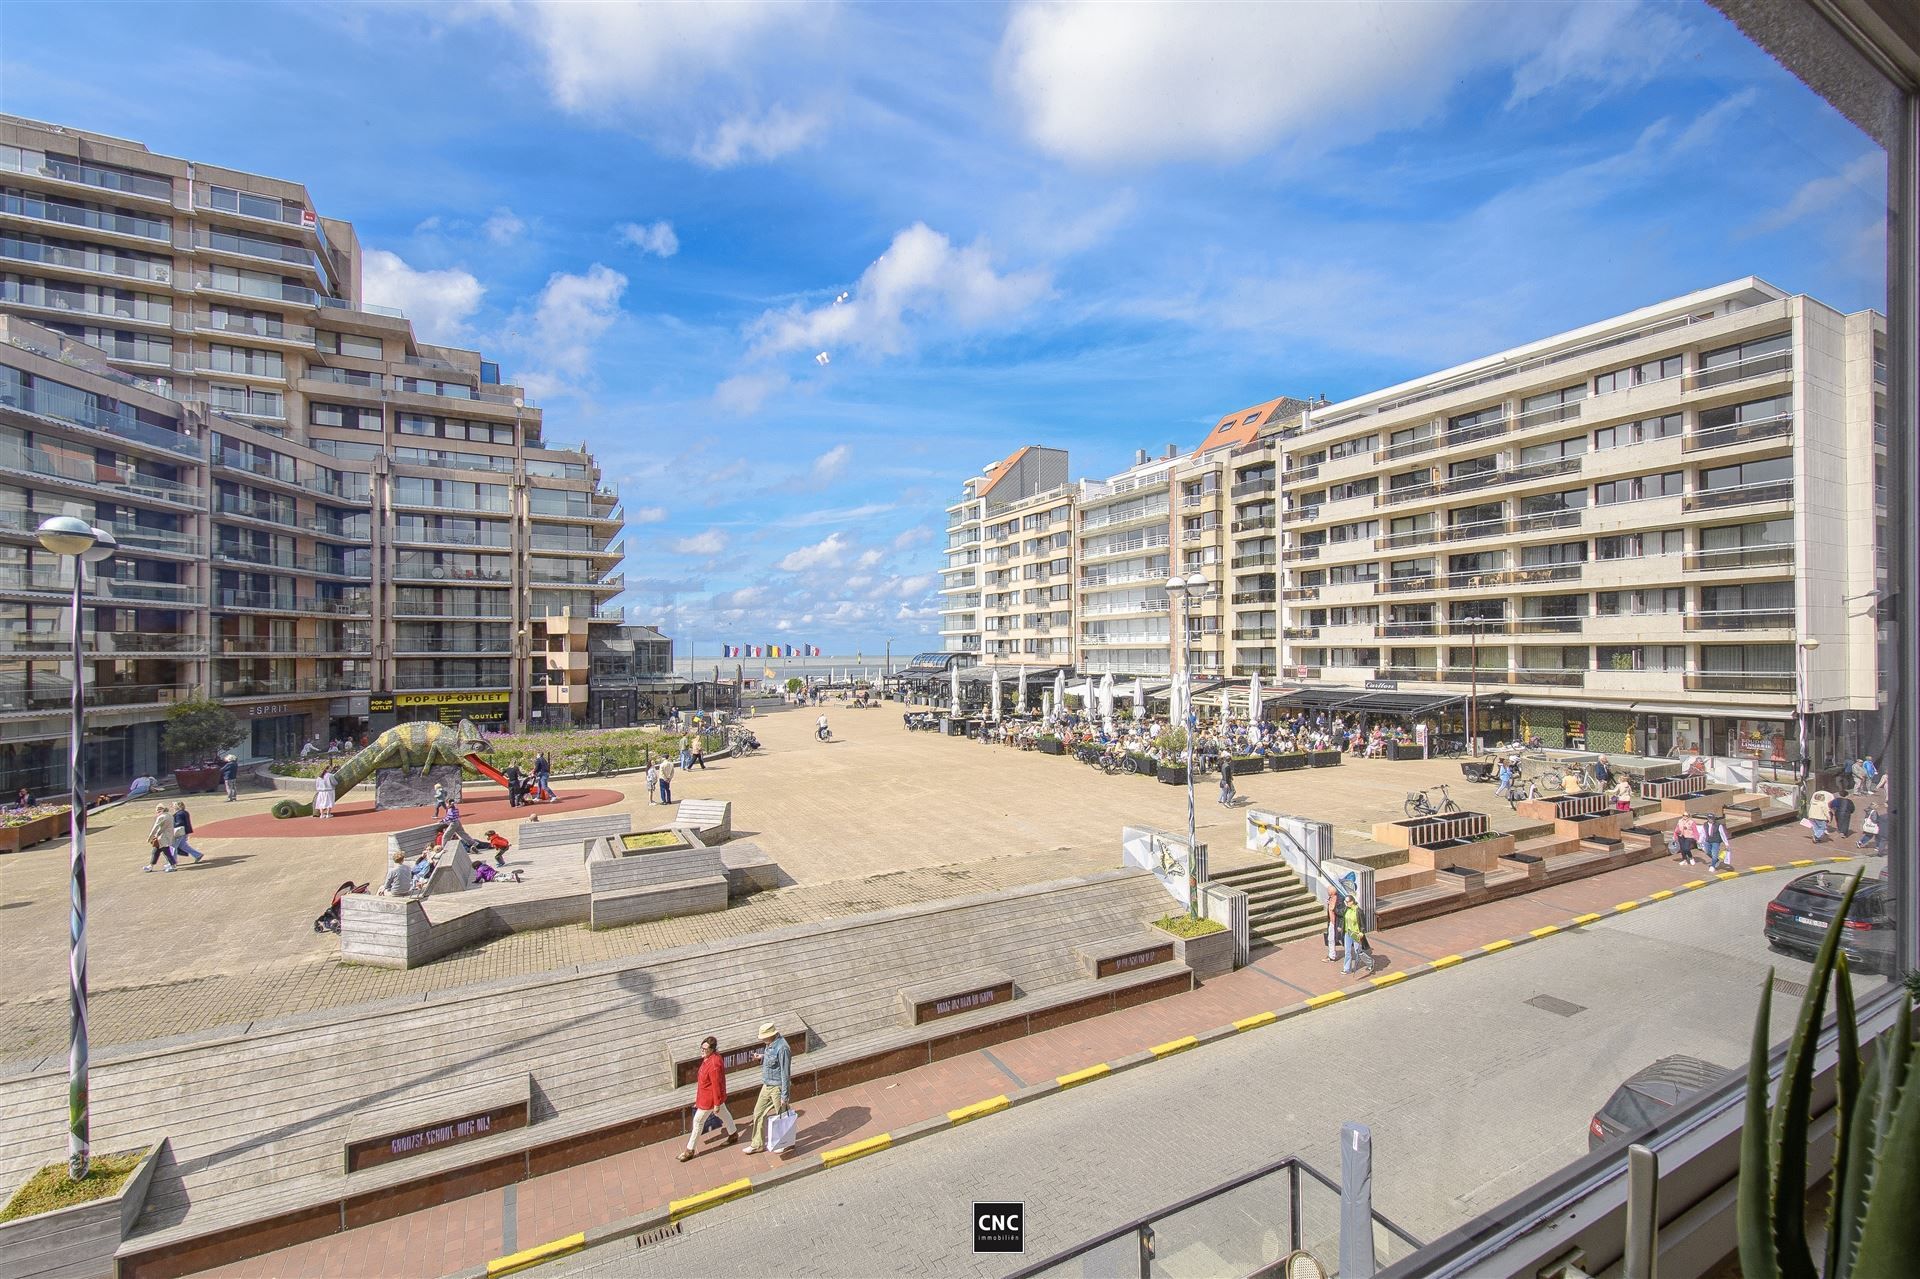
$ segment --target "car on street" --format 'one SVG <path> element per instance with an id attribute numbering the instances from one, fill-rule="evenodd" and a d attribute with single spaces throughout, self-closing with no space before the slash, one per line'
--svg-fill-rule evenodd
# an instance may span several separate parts
<path id="1" fill-rule="evenodd" d="M 1593 1151 L 1631 1135 L 1658 1121 L 1687 1097 L 1722 1080 L 1729 1072 L 1728 1068 L 1686 1055 L 1670 1055 L 1651 1063 L 1625 1080 L 1589 1122 L 1589 1151 Z"/>
<path id="2" fill-rule="evenodd" d="M 1790 881 L 1766 907 L 1764 933 L 1769 946 L 1774 950 L 1811 959 L 1827 933 L 1852 872 L 1835 869 L 1812 872 Z M 1843 922 L 1840 945 L 1851 967 L 1877 973 L 1890 972 L 1893 963 L 1895 928 L 1891 897 L 1885 879 L 1863 879 Z"/>

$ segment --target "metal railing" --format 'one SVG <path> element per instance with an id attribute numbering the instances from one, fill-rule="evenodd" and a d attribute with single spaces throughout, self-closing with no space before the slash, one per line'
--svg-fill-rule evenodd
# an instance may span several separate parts
<path id="1" fill-rule="evenodd" d="M 1736 547 L 1703 549 L 1685 553 L 1683 564 L 1685 571 L 1722 571 L 1734 569 L 1792 565 L 1795 551 L 1790 542 Z"/>
<path id="2" fill-rule="evenodd" d="M 1688 613 L 1685 618 L 1685 629 L 1689 631 L 1716 630 L 1789 629 L 1793 627 L 1795 614 L 1792 608 L 1728 610 Z"/>
<path id="3" fill-rule="evenodd" d="M 1777 377 L 1791 372 L 1793 368 L 1792 351 L 1771 352 L 1720 365 L 1699 369 L 1686 376 L 1685 384 L 1688 391 L 1700 390 L 1763 377 Z"/>
<path id="4" fill-rule="evenodd" d="M 1682 450 L 1687 453 L 1762 440 L 1790 437 L 1793 429 L 1793 418 L 1791 413 L 1715 427 L 1699 429 L 1683 436 Z"/>
<path id="5" fill-rule="evenodd" d="M 1699 691 L 1777 694 L 1791 694 L 1794 689 L 1794 675 L 1789 672 L 1765 672 L 1702 671 L 1685 673 L 1684 686 L 1687 691 Z"/>
<path id="6" fill-rule="evenodd" d="M 1717 509 L 1734 506 L 1792 500 L 1794 486 L 1792 480 L 1777 480 L 1713 489 L 1701 490 L 1683 495 L 1682 509 L 1687 512 Z"/>

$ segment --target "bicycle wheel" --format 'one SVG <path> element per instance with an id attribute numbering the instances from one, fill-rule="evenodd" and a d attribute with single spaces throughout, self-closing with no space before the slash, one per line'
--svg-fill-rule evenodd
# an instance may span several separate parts
<path id="1" fill-rule="evenodd" d="M 1442 815 L 1451 815 L 1456 814 L 1462 811 L 1461 806 L 1455 801 L 1448 797 L 1443 803 L 1440 810 Z"/>
<path id="2" fill-rule="evenodd" d="M 1131 776 L 1137 774 L 1139 770 L 1138 764 L 1130 757 L 1126 757 L 1121 761 L 1120 770 L 1123 774 Z"/>
<path id="3" fill-rule="evenodd" d="M 1424 797 L 1417 795 L 1408 795 L 1403 804 L 1403 812 L 1406 817 L 1411 818 L 1419 815 L 1425 811 Z"/>

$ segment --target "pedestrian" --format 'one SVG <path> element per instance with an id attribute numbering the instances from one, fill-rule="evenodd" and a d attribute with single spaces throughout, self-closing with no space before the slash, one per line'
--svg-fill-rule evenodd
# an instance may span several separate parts
<path id="1" fill-rule="evenodd" d="M 1633 805 L 1632 785 L 1626 777 L 1621 777 L 1615 782 L 1612 792 L 1615 811 L 1619 813 L 1631 813 Z"/>
<path id="2" fill-rule="evenodd" d="M 396 851 L 391 855 L 392 867 L 378 895 L 393 897 L 405 897 L 411 895 L 414 884 L 412 868 L 404 851 Z"/>
<path id="3" fill-rule="evenodd" d="M 176 861 L 182 853 L 190 854 L 195 863 L 201 862 L 203 854 L 198 850 L 193 848 L 188 841 L 193 829 L 191 818 L 184 800 L 176 801 L 172 815 L 172 832 L 171 841 L 173 856 Z"/>
<path id="4" fill-rule="evenodd" d="M 649 759 L 645 775 L 648 805 L 657 804 L 657 794 L 660 783 L 660 770 L 658 762 Z"/>
<path id="5" fill-rule="evenodd" d="M 717 1117 L 726 1134 L 723 1145 L 734 1145 L 738 1138 L 737 1126 L 728 1108 L 725 1068 L 714 1037 L 709 1035 L 700 1042 L 702 1055 L 697 1074 L 695 1106 L 687 1148 L 677 1157 L 680 1162 L 687 1162 L 694 1157 L 697 1144 L 711 1117 Z"/>
<path id="6" fill-rule="evenodd" d="M 544 752 L 538 752 L 533 762 L 534 786 L 536 797 L 545 802 L 553 802 L 554 798 L 550 785 L 551 762 Z"/>
<path id="7" fill-rule="evenodd" d="M 691 740 L 691 766 L 706 770 L 704 759 L 704 736 L 697 734 Z"/>
<path id="8" fill-rule="evenodd" d="M 1872 756 L 1868 755 L 1861 760 L 1860 770 L 1865 784 L 1863 788 L 1867 793 L 1871 793 L 1879 788 L 1881 781 L 1881 775 Z"/>
<path id="9" fill-rule="evenodd" d="M 337 776 L 330 761 L 323 767 L 323 771 L 317 779 L 314 805 L 315 817 L 329 819 L 334 816 L 333 811 L 337 790 Z"/>
<path id="10" fill-rule="evenodd" d="M 225 789 L 227 802 L 235 802 L 237 798 L 237 780 L 238 770 L 237 759 L 233 753 L 229 752 L 223 756 L 220 768 L 220 777 Z"/>
<path id="11" fill-rule="evenodd" d="M 1862 821 L 1861 832 L 1856 842 L 1856 847 L 1864 849 L 1870 841 L 1876 841 L 1881 833 L 1881 819 L 1877 809 L 1869 808 Z"/>
<path id="12" fill-rule="evenodd" d="M 1348 897 L 1343 916 L 1344 936 L 1344 958 L 1342 970 L 1343 974 L 1350 974 L 1356 971 L 1359 961 L 1359 953 L 1364 944 L 1364 937 L 1359 907 L 1355 898 Z"/>
<path id="13" fill-rule="evenodd" d="M 508 784 L 509 808 L 518 807 L 524 802 L 525 778 L 517 763 L 510 763 L 503 772 Z"/>
<path id="14" fill-rule="evenodd" d="M 1828 835 L 1828 827 L 1832 817 L 1831 806 L 1833 795 L 1825 790 L 1815 790 L 1810 798 L 1807 813 L 1807 821 L 1811 828 L 1813 843 L 1818 844 L 1825 842 Z"/>
<path id="15" fill-rule="evenodd" d="M 767 1123 L 775 1114 L 790 1111 L 791 1057 L 789 1046 L 779 1034 L 775 1023 L 767 1022 L 760 1027 L 759 1037 L 765 1046 L 761 1058 L 762 1086 L 755 1105 L 749 1143 L 744 1152 L 749 1155 L 765 1153 L 767 1146 Z"/>
<path id="16" fill-rule="evenodd" d="M 1722 817 L 1716 814 L 1709 814 L 1704 819 L 1702 827 L 1703 835 L 1702 841 L 1710 869 L 1722 870 L 1731 868 L 1731 842 Z"/>
<path id="17" fill-rule="evenodd" d="M 150 828 L 148 838 L 152 853 L 145 871 L 149 873 L 164 855 L 167 863 L 164 871 L 169 872 L 175 869 L 177 860 L 171 846 L 172 838 L 172 823 L 167 806 L 162 802 L 156 806 L 156 813 Z"/>
<path id="18" fill-rule="evenodd" d="M 1614 783 L 1614 774 L 1607 757 L 1603 755 L 1597 761 L 1593 770 L 1598 790 L 1605 791 Z"/>
<path id="19" fill-rule="evenodd" d="M 1332 962 L 1340 958 L 1344 931 L 1342 924 L 1344 904 L 1341 893 L 1329 884 L 1326 902 L 1326 929 L 1327 949 L 1326 962 Z"/>
<path id="20" fill-rule="evenodd" d="M 448 792 L 443 782 L 435 782 L 433 786 L 434 806 L 434 817 L 436 821 L 443 818 L 449 806 Z"/>
<path id="21" fill-rule="evenodd" d="M 1851 822 L 1856 805 L 1854 800 L 1844 791 L 1834 797 L 1830 804 L 1831 817 L 1838 836 L 1843 839 L 1852 837 Z"/>
<path id="22" fill-rule="evenodd" d="M 659 802 L 663 804 L 674 803 L 671 792 L 671 784 L 675 769 L 674 761 L 669 757 L 661 761 L 658 777 Z"/>
<path id="23" fill-rule="evenodd" d="M 1233 807 L 1237 801 L 1234 783 L 1232 758 L 1230 754 L 1221 756 L 1219 787 L 1219 802 L 1222 806 Z"/>
<path id="24" fill-rule="evenodd" d="M 684 770 L 692 767 L 691 739 L 683 740 L 679 754 L 679 767 Z"/>
<path id="25" fill-rule="evenodd" d="M 1499 760 L 1497 775 L 1499 781 L 1496 790 L 1496 797 L 1511 799 L 1513 792 L 1514 773 L 1512 764 L 1504 757 Z"/>

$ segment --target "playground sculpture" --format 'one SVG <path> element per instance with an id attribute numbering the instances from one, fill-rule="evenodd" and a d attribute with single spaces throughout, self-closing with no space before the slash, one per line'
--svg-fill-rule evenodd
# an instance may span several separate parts
<path id="1" fill-rule="evenodd" d="M 417 768 L 423 774 L 434 765 L 468 766 L 484 774 L 489 773 L 474 756 L 491 749 L 477 728 L 464 717 L 455 729 L 432 721 L 415 721 L 388 729 L 339 767 L 335 774 L 336 798 L 381 770 L 394 767 L 409 771 Z M 313 802 L 288 799 L 277 802 L 270 811 L 277 818 L 312 816 Z"/>

